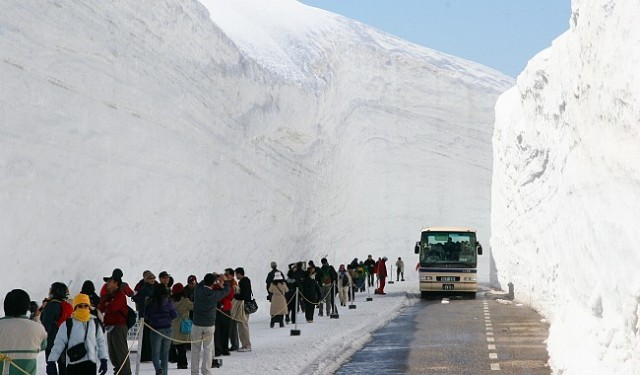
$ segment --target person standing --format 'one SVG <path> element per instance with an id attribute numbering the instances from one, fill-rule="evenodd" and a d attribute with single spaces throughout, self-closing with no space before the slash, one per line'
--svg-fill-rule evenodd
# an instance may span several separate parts
<path id="1" fill-rule="evenodd" d="M 192 301 L 184 296 L 184 287 L 182 283 L 177 283 L 173 285 L 171 299 L 174 304 L 177 313 L 177 317 L 172 321 L 172 339 L 179 341 L 174 341 L 170 350 L 174 351 L 178 369 L 188 369 L 188 363 L 186 353 L 187 344 L 180 341 L 189 341 L 189 334 L 181 333 L 181 324 L 183 320 L 190 319 L 189 313 L 193 307 Z"/>
<path id="2" fill-rule="evenodd" d="M 396 277 L 396 281 L 400 281 L 397 279 L 401 278 L 401 281 L 405 281 L 404 278 L 404 263 L 401 258 L 402 257 L 398 257 L 398 259 L 396 262 L 396 270 L 397 274 Z"/>
<path id="3" fill-rule="evenodd" d="M 346 306 L 347 300 L 351 300 L 351 296 L 350 289 L 352 284 L 352 280 L 351 276 L 343 264 L 341 264 L 337 275 L 338 283 L 337 281 L 340 302 L 341 306 Z"/>
<path id="4" fill-rule="evenodd" d="M 107 371 L 107 357 L 104 332 L 97 318 L 92 315 L 91 310 L 91 302 L 89 296 L 81 293 L 75 296 L 73 300 L 73 312 L 71 318 L 67 319 L 61 326 L 55 338 L 54 344 L 48 359 L 52 364 L 47 366 L 47 375 L 57 375 L 54 362 L 66 352 L 65 348 L 72 348 L 77 345 L 82 345 L 86 350 L 85 355 L 80 358 L 73 360 L 68 354 L 66 360 L 67 366 L 66 370 L 68 375 L 76 375 L 95 374 L 98 367 L 97 363 L 100 362 L 99 371 L 99 375 L 105 375 Z"/>
<path id="5" fill-rule="evenodd" d="M 300 290 L 302 295 L 302 299 L 305 306 L 304 308 L 305 318 L 308 323 L 312 323 L 314 318 L 314 313 L 316 305 L 319 300 L 321 295 L 321 291 L 319 286 L 316 280 L 315 273 L 315 268 L 311 267 L 305 272 L 301 281 L 300 282 Z"/>
<path id="6" fill-rule="evenodd" d="M 155 286 L 157 284 L 156 277 L 151 271 L 145 270 L 143 273 L 143 279 L 136 286 L 137 293 L 133 298 L 136 304 L 136 309 L 138 312 L 138 317 L 142 319 L 145 315 L 145 309 L 153 295 Z M 147 325 L 144 324 L 142 334 L 142 343 L 140 357 L 140 362 L 147 362 L 152 361 L 152 351 L 150 338 L 151 334 L 151 331 Z"/>
<path id="7" fill-rule="evenodd" d="M 131 375 L 130 361 L 128 354 L 127 336 L 128 330 L 126 319 L 128 312 L 126 297 L 122 287 L 122 279 L 108 276 L 106 286 L 107 295 L 101 296 L 101 300 L 98 308 L 104 315 L 104 322 L 107 332 L 107 345 L 109 357 L 114 368 L 114 373 L 121 375 Z"/>
<path id="8" fill-rule="evenodd" d="M 239 341 L 237 325 L 236 321 L 232 319 L 230 323 L 229 332 L 229 336 L 230 346 L 229 351 L 237 351 L 240 346 Z M 237 282 L 234 277 L 235 276 L 235 272 L 233 268 L 226 268 L 225 271 L 225 275 L 230 284 L 230 288 L 234 290 L 234 296 L 239 292 L 239 287 Z M 232 304 L 233 306 L 233 299 Z"/>
<path id="9" fill-rule="evenodd" d="M 202 374 L 207 375 L 211 374 L 212 355 L 215 327 L 217 302 L 228 294 L 230 289 L 229 284 L 223 277 L 216 277 L 211 273 L 207 273 L 201 282 L 197 285 L 194 293 L 193 322 L 191 335 L 192 345 L 191 349 L 192 375 L 197 375 L 199 365 Z M 215 285 L 222 288 L 213 290 Z M 201 360 L 201 352 L 202 354 L 202 363 Z"/>
<path id="10" fill-rule="evenodd" d="M 274 275 L 270 286 L 268 290 L 271 295 L 271 303 L 270 310 L 271 318 L 270 327 L 274 329 L 275 323 L 279 323 L 279 327 L 284 327 L 284 316 L 288 314 L 287 300 L 285 296 L 289 289 L 286 284 L 284 274 L 278 270 Z"/>
<path id="11" fill-rule="evenodd" d="M 272 282 L 274 278 L 274 275 L 277 273 L 284 274 L 279 270 L 277 268 L 277 263 L 274 261 L 270 262 L 271 270 L 268 274 L 266 278 L 266 288 L 268 295 L 267 299 L 270 300 L 272 294 L 269 291 Z"/>
<path id="12" fill-rule="evenodd" d="M 379 282 L 378 294 L 385 295 L 384 289 L 385 287 L 387 275 L 387 271 L 386 266 L 387 257 L 385 256 L 378 261 L 377 273 Z"/>
<path id="13" fill-rule="evenodd" d="M 322 258 L 321 261 L 322 267 L 317 271 L 317 276 L 322 292 L 322 299 L 319 305 L 319 316 L 323 316 L 322 310 L 323 300 L 326 305 L 326 315 L 329 316 L 334 311 L 335 297 L 337 290 L 334 290 L 337 280 L 337 274 L 333 266 L 329 265 L 327 258 Z"/>
<path id="14" fill-rule="evenodd" d="M 30 375 L 35 375 L 37 370 L 37 359 L 38 353 L 46 348 L 47 344 L 47 332 L 42 324 L 32 320 L 28 319 L 27 314 L 29 310 L 30 301 L 30 297 L 27 292 L 21 289 L 14 289 L 6 294 L 4 301 L 4 317 L 0 319 L 0 353 L 10 353 L 14 367 L 9 361 L 0 361 L 0 373 L 12 375 L 24 375 L 24 372 L 15 367 L 18 366 Z M 8 370 L 3 366 L 9 366 Z"/>
<path id="15" fill-rule="evenodd" d="M 300 267 L 302 262 L 290 264 L 289 270 L 287 274 L 287 286 L 289 290 L 285 297 L 288 302 L 288 308 L 289 314 L 285 317 L 285 321 L 288 323 L 296 324 L 297 309 L 302 302 L 299 298 L 296 305 L 296 295 L 298 291 L 299 284 L 303 276 L 303 272 L 297 267 Z"/>
<path id="16" fill-rule="evenodd" d="M 152 359 L 156 375 L 164 375 L 168 374 L 168 361 L 172 332 L 172 320 L 176 318 L 177 314 L 175 308 L 169 298 L 169 290 L 165 284 L 161 283 L 156 283 L 154 287 L 153 295 L 145 309 L 145 323 L 148 323 L 153 329 L 150 337 L 152 352 Z"/>
<path id="17" fill-rule="evenodd" d="M 45 352 L 47 363 L 47 372 L 53 371 L 57 367 L 56 371 L 60 375 L 66 375 L 66 356 L 59 356 L 56 367 L 56 362 L 49 361 L 49 356 L 52 348 L 59 328 L 66 319 L 70 317 L 73 312 L 73 306 L 67 301 L 68 295 L 68 289 L 65 283 L 59 282 L 54 282 L 50 287 L 49 294 L 49 298 L 47 303 L 44 307 L 40 316 L 41 322 L 48 334 L 47 345 Z"/>
<path id="18" fill-rule="evenodd" d="M 367 281 L 367 286 L 371 288 L 374 284 L 374 267 L 375 263 L 376 263 L 371 254 L 369 254 L 367 258 L 364 262 L 364 266 L 366 267 Z"/>
<path id="19" fill-rule="evenodd" d="M 221 299 L 219 300 L 217 308 L 219 313 L 216 318 L 214 338 L 215 356 L 225 355 L 226 356 L 230 355 L 229 350 L 229 337 L 230 327 L 233 321 L 230 316 L 231 315 L 232 303 L 235 292 L 234 288 L 231 287 L 231 283 L 228 278 L 225 270 L 225 274 L 219 276 L 229 283 L 229 293 Z M 216 285 L 213 289 L 221 289 L 221 287 Z"/>
<path id="20" fill-rule="evenodd" d="M 235 269 L 236 278 L 238 279 L 239 293 L 234 296 L 235 299 L 247 302 L 252 300 L 252 293 L 251 282 L 249 278 L 245 276 L 244 268 L 239 267 Z M 250 352 L 252 349 L 248 322 L 250 314 L 246 314 L 246 321 L 242 322 L 237 322 L 239 339 L 242 346 L 238 349 L 238 352 Z"/>
<path id="21" fill-rule="evenodd" d="M 193 302 L 195 288 L 198 283 L 197 278 L 195 275 L 191 275 L 189 276 L 188 277 L 186 286 L 184 289 L 184 296 L 186 297 Z"/>

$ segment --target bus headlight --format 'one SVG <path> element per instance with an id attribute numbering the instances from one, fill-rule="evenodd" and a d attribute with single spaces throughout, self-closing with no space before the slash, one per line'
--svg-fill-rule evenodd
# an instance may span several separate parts
<path id="1" fill-rule="evenodd" d="M 473 282 L 477 281 L 476 277 L 465 277 L 464 276 L 463 281 L 473 281 Z"/>
<path id="2" fill-rule="evenodd" d="M 420 276 L 420 280 L 423 281 L 430 281 L 432 280 L 432 276 Z"/>

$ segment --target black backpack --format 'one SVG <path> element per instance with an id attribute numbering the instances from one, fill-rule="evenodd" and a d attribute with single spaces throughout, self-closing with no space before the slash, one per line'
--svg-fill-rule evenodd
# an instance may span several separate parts
<path id="1" fill-rule="evenodd" d="M 129 306 L 127 306 L 128 311 L 127 313 L 126 320 L 127 328 L 130 329 L 136 324 L 137 320 L 137 313 Z"/>

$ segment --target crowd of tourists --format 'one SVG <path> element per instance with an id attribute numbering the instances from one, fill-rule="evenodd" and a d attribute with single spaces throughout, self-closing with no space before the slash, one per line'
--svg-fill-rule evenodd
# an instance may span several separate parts
<path id="1" fill-rule="evenodd" d="M 47 375 L 106 374 L 109 361 L 115 374 L 131 375 L 128 338 L 132 329 L 141 336 L 139 362 L 152 362 L 157 374 L 168 375 L 169 363 L 175 363 L 178 369 L 189 369 L 187 355 L 190 350 L 191 374 L 211 374 L 211 368 L 220 366 L 215 357 L 230 355 L 233 350 L 242 353 L 252 351 L 248 322 L 251 314 L 257 309 L 251 283 L 242 267 L 225 269 L 222 273 L 207 273 L 200 282 L 195 275 L 188 276 L 185 284 L 178 282 L 166 271 L 159 272 L 158 277 L 151 271 L 145 269 L 140 280 L 133 287 L 123 280 L 123 272 L 116 267 L 110 276 L 103 277 L 104 283 L 98 292 L 92 280 L 85 280 L 79 294 L 70 299 L 68 286 L 60 281 L 52 283 L 47 297 L 38 305 L 23 289 L 14 289 L 7 294 L 4 301 L 5 317 L 0 318 L 0 374 L 36 374 L 36 355 L 44 349 Z M 274 260 L 265 281 L 267 298 L 270 302 L 270 328 L 296 322 L 297 311 L 304 315 L 306 323 L 313 323 L 316 308 L 319 316 L 330 316 L 336 312 L 336 295 L 342 307 L 355 298 L 355 293 L 373 290 L 375 294 L 384 295 L 387 276 L 387 257 L 374 259 L 370 254 L 365 261 L 354 259 L 346 265 L 342 264 L 336 270 L 324 257 L 317 267 L 313 261 L 290 263 L 286 272 L 280 270 Z M 396 262 L 396 281 L 404 281 L 404 264 L 400 257 Z M 135 311 L 128 306 L 128 297 L 135 303 Z"/>

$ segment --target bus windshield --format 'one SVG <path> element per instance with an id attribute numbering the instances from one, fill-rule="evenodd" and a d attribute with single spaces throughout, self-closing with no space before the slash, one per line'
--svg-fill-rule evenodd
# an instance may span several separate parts
<path id="1" fill-rule="evenodd" d="M 422 232 L 420 244 L 420 262 L 421 266 L 426 267 L 432 266 L 439 267 L 447 265 L 452 266 L 458 266 L 474 268 L 477 266 L 476 235 L 472 232 Z"/>

